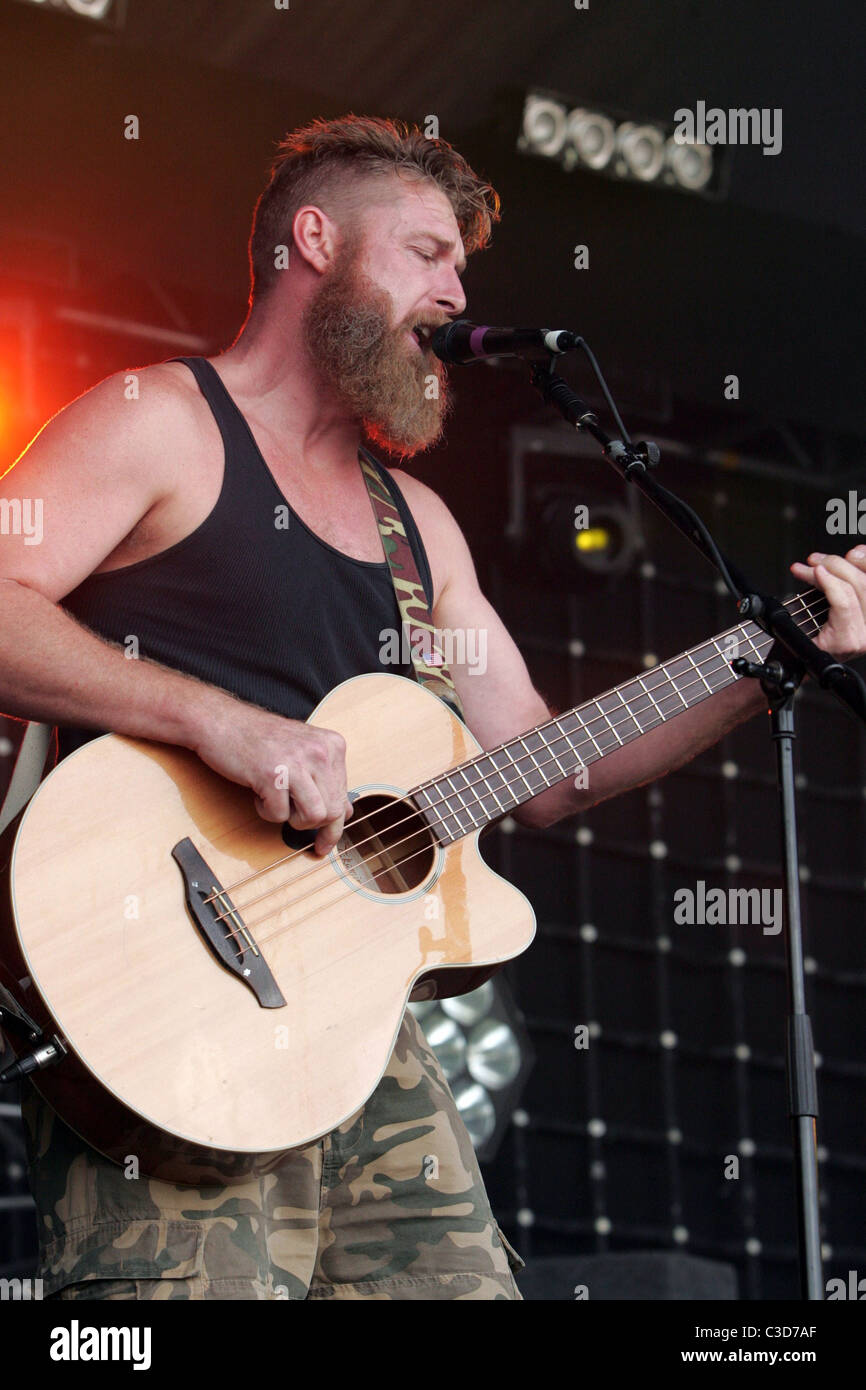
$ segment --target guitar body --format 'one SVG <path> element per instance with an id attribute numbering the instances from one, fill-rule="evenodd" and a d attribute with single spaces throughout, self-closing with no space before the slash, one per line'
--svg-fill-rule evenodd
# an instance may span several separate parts
<path id="1" fill-rule="evenodd" d="M 47 778 L 20 817 L 0 913 L 2 979 L 31 1016 L 69 1051 L 60 1063 L 34 1073 L 33 1082 L 69 1126 L 105 1155 L 122 1164 L 133 1154 L 142 1173 L 174 1182 L 233 1182 L 269 1171 L 289 1151 L 318 1139 L 361 1108 L 385 1072 L 408 998 L 465 993 L 529 946 L 535 918 L 525 897 L 483 863 L 474 831 L 443 847 L 400 798 L 481 750 L 468 730 L 438 698 L 406 678 L 375 674 L 348 680 L 323 699 L 308 721 L 344 735 L 358 851 L 335 851 L 325 859 L 285 844 L 282 827 L 259 819 L 249 790 L 225 781 L 187 750 L 108 735 L 69 755 Z M 199 891 L 224 890 L 222 923 L 243 971 L 227 969 L 192 918 L 182 867 L 171 851 L 186 841 L 207 865 Z M 372 807 L 393 826 L 372 871 L 353 868 L 353 854 L 368 860 L 374 844 L 358 829 Z M 248 966 L 268 975 L 261 999 L 246 982 Z"/>

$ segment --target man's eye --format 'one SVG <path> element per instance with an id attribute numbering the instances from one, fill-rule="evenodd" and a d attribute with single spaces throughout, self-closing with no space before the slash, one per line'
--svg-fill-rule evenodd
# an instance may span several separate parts
<path id="1" fill-rule="evenodd" d="M 417 248 L 415 248 L 417 254 L 423 259 L 428 262 L 432 263 L 435 259 L 433 255 L 424 252 Z"/>

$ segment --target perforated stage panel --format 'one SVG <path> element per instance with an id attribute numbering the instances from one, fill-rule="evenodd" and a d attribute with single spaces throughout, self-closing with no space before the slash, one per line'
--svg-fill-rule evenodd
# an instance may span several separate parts
<path id="1" fill-rule="evenodd" d="M 536 907 L 540 933 L 530 950 L 507 970 L 512 989 L 525 1015 L 538 1058 L 515 1120 L 494 1163 L 485 1169 L 493 1204 L 524 1257 L 663 1248 L 732 1263 L 738 1270 L 742 1298 L 797 1297 L 796 1218 L 784 1061 L 786 997 L 783 943 L 773 916 L 781 883 L 775 757 L 762 714 L 680 771 L 541 832 L 508 823 L 486 841 L 486 858 L 524 891 Z M 644 545 L 626 574 L 611 577 L 582 571 L 560 550 L 539 517 L 558 490 L 572 505 L 588 504 L 589 517 L 626 491 L 604 463 L 548 457 L 540 447 L 526 461 L 522 550 L 501 556 L 490 574 L 489 593 L 525 655 L 538 688 L 562 711 L 738 622 L 709 567 L 642 498 L 639 509 Z M 835 701 L 806 686 L 797 698 L 799 819 L 808 1000 L 818 1054 L 820 1175 L 827 1278 L 862 1267 L 866 1256 L 866 1164 L 863 1141 L 866 1099 L 866 733 Z M 809 484 L 667 460 L 661 478 L 696 505 L 721 545 L 775 592 L 795 591 L 786 564 L 816 548 L 845 552 L 858 539 L 826 535 L 825 520 L 833 483 Z M 706 909 L 707 893 L 722 888 L 726 921 Z M 730 894 L 736 889 L 760 890 L 747 901 Z"/>

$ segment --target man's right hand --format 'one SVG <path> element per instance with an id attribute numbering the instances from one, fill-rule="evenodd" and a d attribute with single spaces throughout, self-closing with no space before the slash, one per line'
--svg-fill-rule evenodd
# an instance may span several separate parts
<path id="1" fill-rule="evenodd" d="M 314 727 L 232 700 L 216 719 L 210 720 L 192 748 L 202 760 L 221 776 L 253 790 L 257 812 L 265 821 L 290 824 L 295 830 L 318 830 L 313 847 L 316 853 L 325 857 L 340 840 L 345 822 L 353 815 L 348 796 L 344 738 L 338 732 Z"/>

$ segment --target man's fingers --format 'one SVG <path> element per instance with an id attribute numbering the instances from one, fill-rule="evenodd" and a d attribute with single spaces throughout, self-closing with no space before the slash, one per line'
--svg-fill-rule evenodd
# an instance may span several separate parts
<path id="1" fill-rule="evenodd" d="M 849 573 L 853 567 L 839 557 L 827 557 L 837 562 L 831 567 L 822 563 L 814 566 L 816 584 L 826 595 L 830 604 L 830 611 L 826 622 L 816 640 L 818 645 L 843 660 L 863 652 L 866 647 L 866 616 L 864 616 L 866 596 L 861 597 L 860 585 L 853 583 Z"/>
<path id="2" fill-rule="evenodd" d="M 323 857 L 330 853 L 342 837 L 345 817 L 341 816 L 320 829 L 316 836 L 313 848 L 315 853 Z"/>
<path id="3" fill-rule="evenodd" d="M 333 810 L 329 813 L 325 798 L 313 776 L 300 767 L 293 772 L 290 794 L 290 811 L 288 817 L 290 825 L 297 830 L 311 830 L 321 825 L 333 815 Z"/>
<path id="4" fill-rule="evenodd" d="M 858 609 L 862 612 L 866 612 L 866 575 L 858 565 L 847 558 L 835 555 L 826 555 L 815 567 L 816 578 L 823 574 L 827 578 L 820 584 L 832 602 L 837 603 L 844 612 L 852 612 Z M 808 558 L 818 560 L 817 555 Z"/>
<path id="5" fill-rule="evenodd" d="M 801 562 L 795 562 L 790 565 L 790 570 L 796 577 L 804 582 L 814 585 L 815 581 L 814 571 L 813 567 Z"/>

